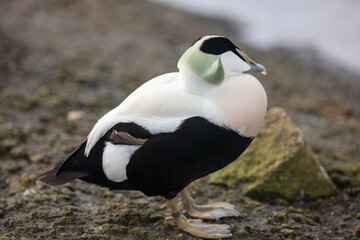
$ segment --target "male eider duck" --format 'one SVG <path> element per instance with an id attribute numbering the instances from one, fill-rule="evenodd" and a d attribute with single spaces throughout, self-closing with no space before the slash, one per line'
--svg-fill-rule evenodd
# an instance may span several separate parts
<path id="1" fill-rule="evenodd" d="M 149 196 L 164 196 L 172 213 L 171 220 L 182 230 L 201 238 L 223 238 L 232 236 L 228 225 L 207 223 L 197 219 L 186 219 L 183 212 L 195 218 L 212 219 L 239 215 L 232 204 L 216 203 L 202 206 L 196 205 L 186 189 L 190 183 L 226 166 L 239 157 L 249 145 L 259 130 L 264 119 L 267 107 L 267 98 L 264 88 L 256 78 L 248 73 L 259 72 L 266 74 L 265 68 L 252 60 L 226 37 L 218 36 L 206 36 L 197 40 L 182 56 L 178 62 L 179 72 L 169 73 L 154 78 L 145 83 L 132 93 L 117 107 L 106 114 L 95 124 L 86 141 L 65 160 L 46 169 L 39 176 L 40 181 L 53 185 L 60 185 L 78 179 L 113 189 L 122 190 L 138 190 Z"/>

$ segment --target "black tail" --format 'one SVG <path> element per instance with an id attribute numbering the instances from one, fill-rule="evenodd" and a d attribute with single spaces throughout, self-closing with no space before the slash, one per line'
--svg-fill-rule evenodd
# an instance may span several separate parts
<path id="1" fill-rule="evenodd" d="M 149 132 L 140 126 L 133 123 L 119 123 L 109 130 L 104 136 L 100 138 L 90 152 L 89 156 L 87 158 L 84 154 L 87 141 L 83 142 L 80 147 L 73 152 L 65 161 L 51 166 L 49 168 L 45 169 L 39 174 L 38 179 L 43 182 L 52 185 L 61 185 L 79 178 L 84 181 L 113 189 L 132 190 L 137 190 L 137 187 L 127 180 L 120 182 L 113 182 L 107 178 L 103 171 L 102 164 L 102 157 L 105 144 L 106 141 L 111 141 L 110 137 L 113 130 L 114 129 L 119 132 L 124 131 L 137 138 L 148 139 L 151 135 Z"/>
<path id="2" fill-rule="evenodd" d="M 55 164 L 47 168 L 40 172 L 38 176 L 38 180 L 51 185 L 61 185 L 79 178 L 85 177 L 91 174 L 91 169 L 87 168 L 86 159 L 84 155 L 85 145 L 86 147 L 86 140 L 82 145 L 71 154 L 67 159 L 60 163 Z"/>
<path id="3" fill-rule="evenodd" d="M 45 169 L 39 174 L 38 179 L 43 182 L 52 185 L 61 185 L 76 179 L 80 179 L 87 182 L 92 183 L 112 189 L 133 190 L 137 190 L 136 186 L 133 185 L 126 180 L 120 183 L 109 180 L 105 175 L 102 169 L 102 158 L 103 150 L 105 143 L 105 139 L 109 137 L 106 135 L 99 140 L 92 149 L 88 157 L 84 155 L 86 145 L 86 141 L 77 149 L 64 161 L 51 166 Z"/>

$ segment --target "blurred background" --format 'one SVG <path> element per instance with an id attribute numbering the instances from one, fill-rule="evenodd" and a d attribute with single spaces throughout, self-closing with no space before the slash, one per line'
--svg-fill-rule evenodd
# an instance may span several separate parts
<path id="1" fill-rule="evenodd" d="M 62 238 L 69 239 L 195 239 L 161 223 L 167 212 L 164 202 L 157 198 L 146 198 L 141 193 L 113 192 L 77 181 L 62 188 L 53 188 L 36 182 L 35 176 L 43 168 L 63 159 L 83 141 L 97 120 L 105 113 L 119 104 L 130 93 L 147 80 L 163 73 L 177 71 L 176 64 L 182 53 L 200 36 L 214 34 L 227 36 L 257 62 L 266 66 L 269 76 L 256 75 L 268 93 L 269 107 L 278 106 L 284 108 L 296 125 L 302 129 L 306 138 L 338 189 L 339 195 L 307 203 L 301 200 L 294 203 L 283 200 L 270 203 L 257 201 L 237 194 L 235 190 L 209 185 L 205 179 L 195 185 L 197 200 L 228 200 L 244 211 L 239 219 L 226 220 L 238 235 L 233 239 L 276 239 L 287 237 L 295 239 L 308 231 L 307 239 L 356 238 L 360 215 L 359 203 L 360 195 L 360 31 L 359 2 L 354 0 L 270 1 L 200 0 L 196 1 L 154 0 L 149 1 L 111 0 L 20 1 L 2 0 L 0 5 L 0 236 L 16 239 Z M 281 231 L 282 224 L 292 225 L 292 232 Z M 300 214 L 288 219 L 287 213 Z"/>
<path id="2" fill-rule="evenodd" d="M 360 59 L 359 55 L 360 51 L 360 17 L 359 12 L 360 6 L 360 2 L 353 0 L 338 1 L 334 0 L 327 1 L 321 0 L 309 1 L 257 0 L 249 2 L 248 1 L 228 0 L 223 1 L 209 0 L 192 1 L 190 0 L 179 1 L 175 0 L 152 0 L 150 1 L 161 3 L 191 12 L 205 16 L 223 19 L 230 22 L 233 26 L 238 36 L 243 42 L 252 46 L 263 50 L 267 50 L 275 47 L 288 48 L 298 50 L 298 55 L 303 51 L 307 51 L 306 55 L 312 53 L 319 56 L 324 66 L 328 65 L 327 68 L 337 70 L 340 68 L 360 75 Z"/>

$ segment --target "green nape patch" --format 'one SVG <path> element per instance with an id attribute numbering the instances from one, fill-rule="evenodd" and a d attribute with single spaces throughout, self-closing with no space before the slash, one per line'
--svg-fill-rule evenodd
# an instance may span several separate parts
<path id="1" fill-rule="evenodd" d="M 180 59 L 178 65 L 180 67 L 184 67 L 201 79 L 209 83 L 209 84 L 218 85 L 224 80 L 224 70 L 220 58 L 220 56 L 208 54 L 201 52 L 195 45 L 186 51 Z"/>
<path id="2" fill-rule="evenodd" d="M 265 123 L 251 145 L 237 160 L 225 168 L 215 173 L 210 176 L 210 183 L 215 184 L 220 184 L 239 189 L 242 193 L 259 200 L 269 200 L 277 198 L 282 198 L 291 201 L 299 199 L 311 200 L 317 198 L 330 196 L 336 193 L 336 188 L 310 147 L 306 142 L 300 129 L 293 124 L 285 112 L 279 108 L 273 108 L 268 111 L 265 119 Z"/>

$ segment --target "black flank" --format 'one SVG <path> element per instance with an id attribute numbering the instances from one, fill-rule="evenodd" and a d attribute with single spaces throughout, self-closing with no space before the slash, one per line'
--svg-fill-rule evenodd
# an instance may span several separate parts
<path id="1" fill-rule="evenodd" d="M 242 136 L 232 130 L 218 126 L 200 117 L 193 117 L 184 121 L 178 129 L 172 133 L 164 133 L 153 136 L 139 149 L 133 154 L 127 168 L 128 181 L 135 185 L 144 193 L 149 196 L 157 195 L 161 195 L 169 199 L 173 198 L 180 191 L 193 181 L 218 170 L 226 166 L 237 158 L 249 145 L 253 138 Z"/>

